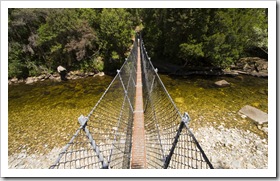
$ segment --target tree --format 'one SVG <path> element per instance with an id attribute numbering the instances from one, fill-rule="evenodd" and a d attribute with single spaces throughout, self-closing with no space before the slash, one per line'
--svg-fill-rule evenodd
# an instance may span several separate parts
<path id="1" fill-rule="evenodd" d="M 130 19 L 130 14 L 124 9 L 103 9 L 100 18 L 100 27 L 99 36 L 102 37 L 101 44 L 103 51 L 105 59 L 105 68 L 110 71 L 111 70 L 121 66 L 126 56 L 125 52 L 128 52 L 128 47 L 131 45 L 132 41 L 133 25 Z"/>
<path id="2" fill-rule="evenodd" d="M 75 66 L 80 61 L 85 59 L 98 49 L 97 47 L 98 38 L 95 32 L 90 25 L 88 20 L 82 18 L 88 18 L 87 14 L 84 10 L 76 9 L 52 9 L 49 11 L 52 11 L 46 20 L 46 23 L 41 26 L 38 30 L 39 37 L 38 42 L 39 46 L 41 46 L 46 50 L 46 63 L 49 67 L 53 69 L 59 65 L 70 67 Z"/>
<path id="3" fill-rule="evenodd" d="M 193 65 L 203 65 L 201 64 L 216 66 L 224 68 L 232 64 L 243 56 L 248 56 L 248 50 L 253 49 L 257 47 L 262 50 L 267 51 L 267 17 L 265 9 L 236 9 L 232 8 L 226 9 L 185 9 L 145 9 L 141 11 L 144 25 L 144 31 L 143 33 L 150 55 L 161 55 L 159 56 L 155 56 L 156 59 L 165 59 L 174 63 L 183 64 L 186 60 Z"/>

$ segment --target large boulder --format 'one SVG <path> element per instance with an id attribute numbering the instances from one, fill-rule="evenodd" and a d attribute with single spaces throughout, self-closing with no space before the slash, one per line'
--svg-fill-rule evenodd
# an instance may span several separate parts
<path id="1" fill-rule="evenodd" d="M 67 80 L 66 76 L 67 74 L 67 72 L 66 68 L 62 67 L 63 66 L 58 66 L 57 69 L 58 73 L 60 74 L 61 80 Z"/>
<path id="2" fill-rule="evenodd" d="M 67 71 L 65 70 L 67 69 L 62 66 L 58 66 L 57 69 L 58 73 L 60 73 L 64 71 Z"/>
<path id="3" fill-rule="evenodd" d="M 245 106 L 239 110 L 239 114 L 244 115 L 245 115 L 251 119 L 259 124 L 263 124 L 268 122 L 268 114 L 254 107 L 247 105 Z"/>

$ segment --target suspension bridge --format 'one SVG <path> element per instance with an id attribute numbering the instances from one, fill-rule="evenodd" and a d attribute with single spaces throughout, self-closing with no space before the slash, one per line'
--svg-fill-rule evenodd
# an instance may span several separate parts
<path id="1" fill-rule="evenodd" d="M 130 54 L 112 81 L 99 100 L 87 116 L 82 115 L 78 118 L 79 126 L 74 135 L 59 154 L 57 159 L 49 169 L 213 169 L 213 167 L 193 134 L 188 127 L 188 123 L 191 119 L 187 113 L 181 114 L 169 94 L 150 60 L 146 50 L 141 36 L 137 36 L 135 40 Z"/>

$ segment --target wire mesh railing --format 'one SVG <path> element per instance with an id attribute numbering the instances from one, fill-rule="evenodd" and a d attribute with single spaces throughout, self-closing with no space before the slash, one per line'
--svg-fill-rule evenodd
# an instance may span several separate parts
<path id="1" fill-rule="evenodd" d="M 157 73 L 157 69 L 154 68 L 146 51 L 143 41 L 141 41 L 141 53 L 143 78 L 144 112 L 146 142 L 147 162 L 148 168 L 157 168 L 180 169 L 199 169 L 214 168 L 211 164 L 197 141 L 188 126 L 189 117 L 187 113 L 182 116 L 169 94 Z"/>
<path id="2" fill-rule="evenodd" d="M 78 119 L 80 126 L 71 139 L 59 154 L 58 158 L 50 168 L 55 169 L 70 169 L 74 168 L 89 169 L 107 168 L 118 169 L 128 169 L 131 165 L 132 136 L 135 99 L 136 71 L 138 48 L 137 41 L 135 41 L 129 56 L 108 87 L 99 100 L 87 116 L 81 115 Z M 144 110 L 144 118 L 146 157 L 147 168 L 187 169 L 200 168 L 213 168 L 188 126 L 189 117 L 187 113 L 182 116 L 166 89 L 150 60 L 145 49 L 143 42 L 140 37 L 140 42 L 142 65 L 142 71 Z"/>
<path id="3" fill-rule="evenodd" d="M 82 115 L 79 119 L 80 126 L 67 145 L 66 145 L 56 161 L 50 168 L 57 169 L 64 168 L 68 169 L 75 168 L 85 168 L 89 169 L 106 168 L 112 168 L 116 169 L 125 168 L 130 168 L 131 145 L 132 133 L 133 115 L 135 91 L 136 69 L 137 47 L 137 42 L 135 41 L 129 56 L 126 60 L 121 69 L 117 71 L 117 74 L 102 96 L 94 107 L 86 117 Z"/>

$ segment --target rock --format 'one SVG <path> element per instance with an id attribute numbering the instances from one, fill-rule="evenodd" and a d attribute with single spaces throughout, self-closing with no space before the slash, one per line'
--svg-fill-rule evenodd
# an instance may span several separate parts
<path id="1" fill-rule="evenodd" d="M 54 78 L 60 77 L 61 76 L 57 73 L 53 73 L 51 76 Z"/>
<path id="2" fill-rule="evenodd" d="M 268 61 L 264 59 L 262 59 L 258 57 L 244 57 L 246 58 L 242 58 L 237 61 L 235 66 L 233 67 L 232 65 L 232 69 L 238 70 L 237 72 L 241 74 L 245 74 L 260 77 L 268 77 Z"/>
<path id="3" fill-rule="evenodd" d="M 58 73 L 65 71 L 66 71 L 66 68 L 62 67 L 63 66 L 58 66 L 57 69 Z"/>
<path id="4" fill-rule="evenodd" d="M 18 82 L 18 78 L 15 77 L 10 80 L 12 84 L 13 83 L 17 83 Z"/>
<path id="5" fill-rule="evenodd" d="M 45 79 L 45 74 L 43 74 L 39 76 L 38 77 L 39 80 Z"/>
<path id="6" fill-rule="evenodd" d="M 94 73 L 93 72 L 89 72 L 88 75 L 89 76 L 94 76 Z"/>
<path id="7" fill-rule="evenodd" d="M 229 83 L 225 80 L 219 80 L 221 81 L 216 81 L 215 84 L 216 85 L 220 87 L 225 87 L 230 85 L 230 83 Z"/>
<path id="8" fill-rule="evenodd" d="M 26 84 L 31 84 L 35 82 L 33 77 L 28 77 L 26 80 Z"/>
<path id="9" fill-rule="evenodd" d="M 62 67 L 63 66 L 59 66 L 58 65 L 57 70 L 60 75 L 60 79 L 63 80 L 67 80 L 66 75 L 67 75 L 67 71 L 66 68 Z"/>
<path id="10" fill-rule="evenodd" d="M 258 59 L 255 61 L 255 65 L 258 71 L 267 70 L 268 70 L 268 62 L 264 59 Z"/>
<path id="11" fill-rule="evenodd" d="M 245 115 L 241 115 L 242 120 L 243 119 L 246 119 L 248 117 Z"/>
<path id="12" fill-rule="evenodd" d="M 266 133 L 268 133 L 268 127 L 262 127 L 261 130 L 262 130 Z"/>
<path id="13" fill-rule="evenodd" d="M 241 114 L 245 115 L 251 119 L 259 124 L 267 123 L 268 121 L 268 114 L 254 107 L 247 105 L 245 106 L 239 110 L 239 114 Z"/>
<path id="14" fill-rule="evenodd" d="M 242 163 L 240 160 L 236 160 L 232 162 L 231 165 L 233 168 L 238 169 L 243 168 Z"/>
<path id="15" fill-rule="evenodd" d="M 99 72 L 98 75 L 100 76 L 104 76 L 105 75 L 104 72 Z"/>

